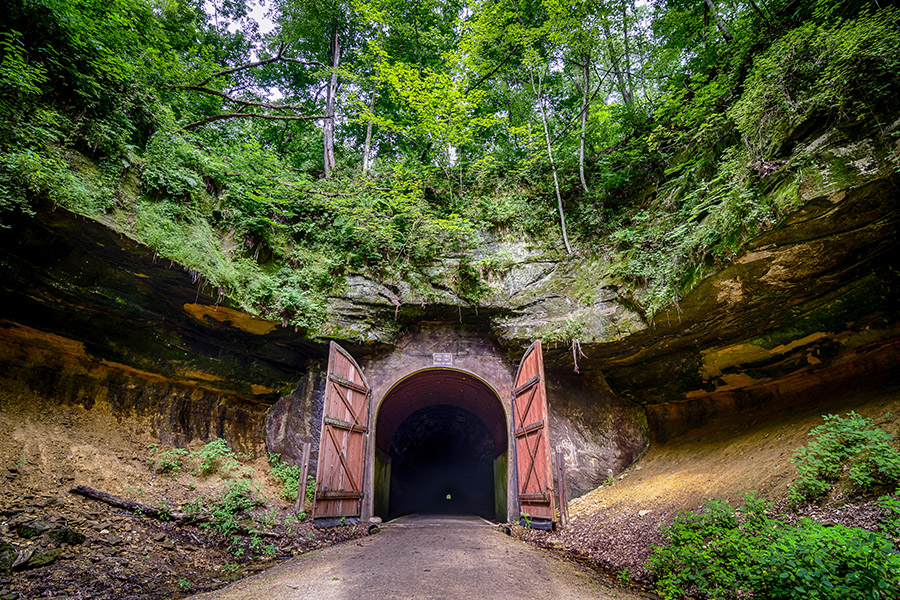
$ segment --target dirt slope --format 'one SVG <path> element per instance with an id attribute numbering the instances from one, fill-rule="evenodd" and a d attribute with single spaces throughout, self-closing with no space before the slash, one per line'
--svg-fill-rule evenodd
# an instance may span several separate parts
<path id="1" fill-rule="evenodd" d="M 573 521 L 568 529 L 552 533 L 519 530 L 523 536 L 542 545 L 562 549 L 589 559 L 594 565 L 609 573 L 621 573 L 646 584 L 649 580 L 643 566 L 652 545 L 660 541 L 659 526 L 670 523 L 679 510 L 697 509 L 710 498 L 722 498 L 734 503 L 740 503 L 739 495 L 752 490 L 784 507 L 788 487 L 797 473 L 791 461 L 794 449 L 809 443 L 808 431 L 822 423 L 821 415 L 854 411 L 873 419 L 897 439 L 900 428 L 900 386 L 822 401 L 818 398 L 809 398 L 806 405 L 788 407 L 771 413 L 751 412 L 723 419 L 662 445 L 653 445 L 635 465 L 606 484 L 571 502 L 570 511 Z M 873 521 L 871 502 L 858 502 L 839 491 L 819 505 L 806 508 L 802 512 L 821 520 L 870 527 Z"/>
<path id="2" fill-rule="evenodd" d="M 28 390 L 8 382 L 0 392 L 0 477 L 0 560 L 6 552 L 25 562 L 7 573 L 0 568 L 0 598 L 7 600 L 42 597 L 77 599 L 177 598 L 196 591 L 216 589 L 239 577 L 261 570 L 280 559 L 363 534 L 348 527 L 325 531 L 314 530 L 309 522 L 284 524 L 293 507 L 280 499 L 263 456 L 242 463 L 254 472 L 249 479 L 259 487 L 259 495 L 265 502 L 257 511 L 272 511 L 272 525 L 260 541 L 274 546 L 274 556 L 266 560 L 254 560 L 228 552 L 227 541 L 199 527 L 156 520 L 69 493 L 75 485 L 84 485 L 155 507 L 166 506 L 176 510 L 200 496 L 213 498 L 224 482 L 216 474 L 205 478 L 186 471 L 176 477 L 157 475 L 151 467 L 148 445 L 156 442 L 152 423 L 137 418 L 116 420 L 100 402 L 89 411 L 75 405 L 46 406 Z"/>

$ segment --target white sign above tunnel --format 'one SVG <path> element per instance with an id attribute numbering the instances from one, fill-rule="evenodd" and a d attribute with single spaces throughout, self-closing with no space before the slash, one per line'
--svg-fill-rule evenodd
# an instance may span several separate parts
<path id="1" fill-rule="evenodd" d="M 433 367 L 453 367 L 453 357 L 452 353 L 433 353 Z"/>

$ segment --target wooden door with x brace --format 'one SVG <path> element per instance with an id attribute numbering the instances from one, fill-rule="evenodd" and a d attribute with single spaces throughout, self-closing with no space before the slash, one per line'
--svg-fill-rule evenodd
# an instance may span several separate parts
<path id="1" fill-rule="evenodd" d="M 330 347 L 319 448 L 315 501 L 313 515 L 316 526 L 325 527 L 342 523 L 358 523 L 361 512 L 364 480 L 366 444 L 369 430 L 370 388 L 359 365 L 348 353 L 332 341 Z"/>
<path id="2" fill-rule="evenodd" d="M 548 423 L 548 408 L 540 341 L 535 341 L 523 356 L 514 382 L 512 406 L 513 410 L 518 503 L 521 514 L 531 521 L 532 526 L 552 527 L 555 516 L 555 507 Z"/>

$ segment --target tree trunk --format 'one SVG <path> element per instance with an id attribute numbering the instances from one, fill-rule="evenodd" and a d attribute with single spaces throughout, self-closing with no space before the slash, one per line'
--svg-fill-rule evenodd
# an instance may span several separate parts
<path id="1" fill-rule="evenodd" d="M 579 170 L 580 178 L 584 194 L 588 194 L 589 190 L 586 181 L 584 165 L 585 157 L 585 145 L 586 131 L 589 109 L 588 111 L 589 94 L 588 96 L 589 84 L 589 65 L 590 57 L 587 52 L 582 52 L 583 84 L 583 99 L 581 117 L 581 129 L 579 151 Z"/>
<path id="2" fill-rule="evenodd" d="M 628 88 L 628 97 L 633 103 L 634 95 L 634 88 L 631 64 L 631 52 L 629 42 L 628 17 L 627 12 L 627 4 L 623 2 L 622 7 L 623 37 L 623 57 L 624 67 Z"/>
<path id="3" fill-rule="evenodd" d="M 332 40 L 331 51 L 331 76 L 326 95 L 326 105 L 325 110 L 326 118 L 323 125 L 324 169 L 326 179 L 334 169 L 335 165 L 334 148 L 334 117 L 337 89 L 338 75 L 337 71 L 340 64 L 341 52 L 340 42 L 338 38 L 337 29 L 335 29 Z"/>
<path id="4" fill-rule="evenodd" d="M 371 118 L 367 124 L 365 141 L 364 146 L 363 167 L 362 171 L 363 175 L 367 175 L 371 166 L 370 156 L 371 152 L 371 145 L 373 133 L 373 124 Z M 377 85 L 372 91 L 369 108 L 370 110 L 370 114 L 374 114 L 374 109 L 377 92 Z"/>
<path id="5" fill-rule="evenodd" d="M 166 520 L 172 520 L 179 523 L 207 521 L 208 518 L 184 512 L 174 512 L 147 505 L 116 496 L 85 486 L 77 486 L 69 490 L 70 493 L 81 495 L 120 508 L 155 518 Z"/>
<path id="6" fill-rule="evenodd" d="M 625 81 L 620 59 L 617 55 L 613 42 L 612 33 L 608 22 L 604 22 L 604 29 L 606 36 L 607 47 L 610 61 L 614 69 L 619 90 L 625 104 L 630 106 L 632 99 L 629 89 Z"/>
<path id="7" fill-rule="evenodd" d="M 548 156 L 552 171 L 559 214 L 563 239 L 567 255 L 571 254 L 572 250 L 568 239 L 565 218 L 558 179 L 557 170 L 553 157 L 548 122 L 542 92 L 542 80 L 536 87 L 534 81 L 534 75 L 532 70 L 530 73 L 532 87 L 541 110 L 542 121 Z"/>
<path id="8" fill-rule="evenodd" d="M 718 13 L 713 0 L 704 0 L 717 26 L 726 42 L 730 42 L 732 40 L 732 36 L 729 31 L 726 25 Z"/>

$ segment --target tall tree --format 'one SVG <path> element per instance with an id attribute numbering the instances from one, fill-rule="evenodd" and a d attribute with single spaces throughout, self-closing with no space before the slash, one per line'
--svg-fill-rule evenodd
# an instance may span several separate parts
<path id="1" fill-rule="evenodd" d="M 322 123 L 323 171 L 327 178 L 335 168 L 335 144 L 337 113 L 342 76 L 342 67 L 353 58 L 361 43 L 361 33 L 354 9 L 347 0 L 329 2 L 322 0 L 276 0 L 272 7 L 272 13 L 276 22 L 276 28 L 272 35 L 278 44 L 286 44 L 301 59 L 311 63 L 318 63 L 322 66 L 313 77 L 294 77 L 289 73 L 285 92 L 313 105 L 322 107 L 323 114 Z"/>

